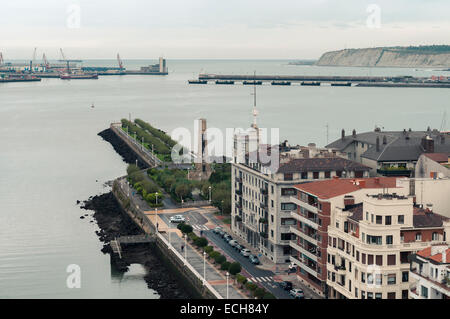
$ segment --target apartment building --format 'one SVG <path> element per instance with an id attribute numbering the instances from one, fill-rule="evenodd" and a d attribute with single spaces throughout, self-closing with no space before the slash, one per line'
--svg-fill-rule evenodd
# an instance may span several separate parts
<path id="1" fill-rule="evenodd" d="M 257 249 L 264 255 L 276 263 L 289 263 L 292 250 L 290 243 L 294 237 L 291 231 L 291 226 L 295 226 L 297 222 L 291 215 L 297 210 L 297 206 L 290 199 L 297 193 L 293 185 L 324 179 L 330 179 L 337 176 L 356 177 L 367 177 L 369 168 L 363 165 L 338 156 L 329 150 L 319 149 L 314 145 L 303 147 L 298 146 L 292 147 L 285 142 L 268 148 L 272 150 L 274 146 L 278 152 L 280 165 L 275 171 L 268 170 L 266 166 L 258 160 L 254 160 L 248 147 L 241 143 L 248 143 L 249 138 L 236 136 L 235 141 L 235 154 L 232 166 L 232 197 L 231 228 L 233 233 L 243 239 L 251 246 Z M 259 147 L 268 147 L 267 145 L 259 145 Z"/>
<path id="2" fill-rule="evenodd" d="M 290 199 L 299 208 L 291 214 L 298 223 L 290 228 L 296 239 L 290 243 L 294 253 L 291 259 L 298 266 L 297 273 L 300 280 L 318 293 L 324 295 L 328 295 L 327 274 L 327 266 L 328 256 L 327 252 L 329 241 L 333 242 L 329 234 L 332 225 L 336 225 L 334 217 L 336 210 L 353 210 L 358 207 L 357 203 L 361 203 L 366 194 L 376 194 L 385 189 L 394 189 L 398 192 L 404 192 L 408 190 L 401 188 L 397 188 L 397 179 L 393 177 L 387 177 L 342 179 L 336 177 L 331 180 L 319 181 L 296 185 L 297 194 Z M 348 224 L 341 222 L 342 227 L 348 228 Z M 338 241 L 337 237 L 334 237 L 334 242 Z"/>
<path id="3" fill-rule="evenodd" d="M 346 135 L 344 129 L 342 129 L 341 138 L 325 146 L 331 149 L 340 151 L 347 154 L 348 159 L 354 160 L 367 166 L 371 167 L 370 176 L 397 176 L 414 177 L 416 164 L 421 154 L 428 153 L 450 153 L 450 135 L 446 132 L 439 132 L 438 130 L 429 128 L 425 131 L 412 131 L 412 129 L 400 131 L 383 131 L 378 126 L 374 131 L 370 132 L 357 133 L 354 129 L 351 135 Z"/>
<path id="4" fill-rule="evenodd" d="M 450 249 L 448 245 L 436 245 L 425 248 L 410 256 L 410 270 L 409 275 L 413 282 L 410 288 L 409 295 L 411 299 L 450 299 Z"/>

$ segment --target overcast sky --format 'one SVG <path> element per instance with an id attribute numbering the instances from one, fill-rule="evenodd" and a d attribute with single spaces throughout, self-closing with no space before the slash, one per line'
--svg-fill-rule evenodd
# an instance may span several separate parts
<path id="1" fill-rule="evenodd" d="M 0 50 L 6 59 L 29 59 L 37 46 L 40 57 L 44 51 L 49 59 L 59 58 L 59 48 L 63 47 L 67 55 L 73 58 L 114 58 L 118 51 L 124 59 L 137 58 L 152 58 L 162 55 L 168 58 L 265 58 L 316 59 L 325 51 L 353 48 L 397 45 L 450 44 L 450 0 L 240 0 L 53 0 L 2 0 L 0 4 L 1 11 L 0 26 Z"/>

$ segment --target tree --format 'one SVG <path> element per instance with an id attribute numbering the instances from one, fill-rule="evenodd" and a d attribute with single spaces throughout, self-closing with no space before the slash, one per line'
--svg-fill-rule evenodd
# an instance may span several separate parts
<path id="1" fill-rule="evenodd" d="M 185 198 L 190 194 L 190 190 L 188 185 L 184 183 L 179 183 L 175 188 L 175 194 L 180 198 Z"/>
<path id="2" fill-rule="evenodd" d="M 187 234 L 192 233 L 193 229 L 191 225 L 186 224 L 182 224 L 181 229 L 180 229 L 182 233 L 183 233 Z"/>
<path id="3" fill-rule="evenodd" d="M 226 261 L 222 263 L 221 266 L 221 270 L 228 270 L 230 266 L 230 262 Z"/>
<path id="4" fill-rule="evenodd" d="M 264 295 L 265 295 L 267 291 L 263 288 L 259 288 L 261 287 L 257 288 L 254 292 L 254 296 L 258 298 L 258 299 L 262 299 Z"/>
<path id="5" fill-rule="evenodd" d="M 128 165 L 127 170 L 127 175 L 130 175 L 136 172 L 139 172 L 140 171 L 139 167 L 133 164 L 129 164 L 131 165 Z"/>
<path id="6" fill-rule="evenodd" d="M 230 266 L 228 271 L 231 275 L 235 275 L 239 273 L 241 271 L 241 267 L 240 263 L 236 262 L 233 262 Z"/>
<path id="7" fill-rule="evenodd" d="M 220 254 L 218 256 L 214 258 L 216 263 L 221 264 L 226 261 L 226 257 Z"/>
<path id="8" fill-rule="evenodd" d="M 199 247 L 203 247 L 207 246 L 208 242 L 206 238 L 202 237 L 198 237 L 195 241 L 195 245 Z"/>

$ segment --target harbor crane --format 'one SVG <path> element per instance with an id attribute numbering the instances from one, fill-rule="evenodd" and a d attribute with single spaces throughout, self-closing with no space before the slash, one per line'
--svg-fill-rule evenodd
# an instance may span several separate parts
<path id="1" fill-rule="evenodd" d="M 70 74 L 70 62 L 74 62 L 74 63 L 78 62 L 82 62 L 82 60 L 74 59 L 67 59 L 64 53 L 62 48 L 60 48 L 60 52 L 62 57 L 63 58 L 58 61 L 62 62 L 66 62 L 67 66 L 67 73 Z"/>
<path id="2" fill-rule="evenodd" d="M 43 64 L 47 70 L 50 68 L 50 65 L 46 57 L 45 53 L 43 53 Z"/>
<path id="3" fill-rule="evenodd" d="M 120 71 L 121 70 L 122 70 L 124 69 L 122 60 L 121 59 L 119 53 L 117 55 L 117 59 Z"/>
<path id="4" fill-rule="evenodd" d="M 2 52 L 0 52 L 0 66 L 4 64 L 4 60 L 3 57 Z"/>

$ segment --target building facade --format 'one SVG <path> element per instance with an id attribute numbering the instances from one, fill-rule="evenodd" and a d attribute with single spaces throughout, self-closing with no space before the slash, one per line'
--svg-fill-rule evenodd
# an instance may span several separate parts
<path id="1" fill-rule="evenodd" d="M 410 299 L 450 299 L 450 249 L 448 245 L 435 245 L 426 248 L 410 256 L 410 272 L 409 272 L 412 282 L 409 293 Z"/>

